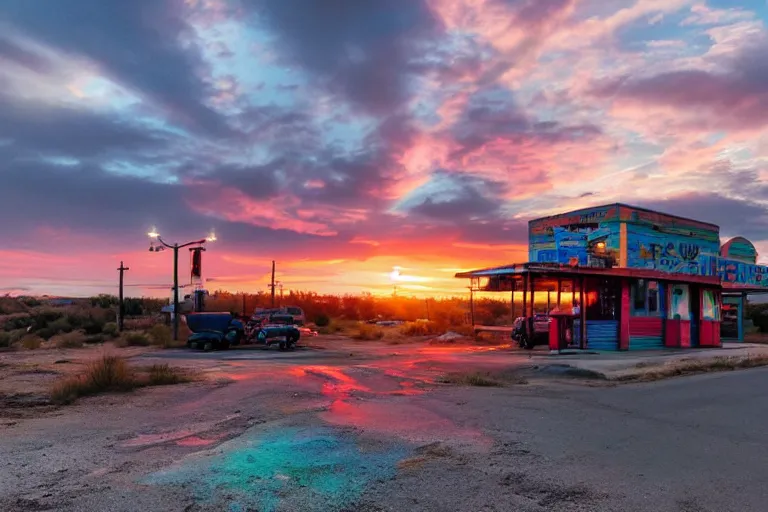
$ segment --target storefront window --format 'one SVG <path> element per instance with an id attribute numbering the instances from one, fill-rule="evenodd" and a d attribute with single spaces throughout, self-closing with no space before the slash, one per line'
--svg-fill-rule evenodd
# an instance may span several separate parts
<path id="1" fill-rule="evenodd" d="M 711 290 L 702 290 L 702 316 L 704 320 L 709 320 L 720 321 L 720 314 L 718 302 L 717 303 L 715 292 Z"/>
<path id="2" fill-rule="evenodd" d="M 616 320 L 617 316 L 620 293 L 618 281 L 608 279 L 590 278 L 587 282 L 585 293 L 585 306 L 587 309 L 587 320 Z"/>
<path id="3" fill-rule="evenodd" d="M 632 316 L 658 316 L 660 312 L 659 293 L 660 286 L 658 282 L 640 279 L 632 283 L 631 288 Z"/>
<path id="4" fill-rule="evenodd" d="M 669 319 L 675 319 L 687 321 L 690 320 L 690 301 L 689 286 L 682 284 L 675 284 L 670 286 L 670 306 L 668 316 Z"/>

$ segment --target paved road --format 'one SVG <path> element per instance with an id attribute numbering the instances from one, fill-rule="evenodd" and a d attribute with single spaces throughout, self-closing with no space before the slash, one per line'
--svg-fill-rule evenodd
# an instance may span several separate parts
<path id="1" fill-rule="evenodd" d="M 145 390 L 135 394 L 99 397 L 4 428 L 0 439 L 0 510 L 176 510 L 190 512 L 207 510 L 488 511 L 691 512 L 764 511 L 768 502 L 768 448 L 764 440 L 768 411 L 764 390 L 768 387 L 768 369 L 696 376 L 654 383 L 609 387 L 588 387 L 576 382 L 539 382 L 502 388 L 437 386 L 431 383 L 435 372 L 429 360 L 408 357 L 373 361 L 308 364 L 304 361 L 218 361 L 214 370 L 230 376 L 230 384 L 201 384 Z M 466 369 L 485 355 L 467 359 Z"/>

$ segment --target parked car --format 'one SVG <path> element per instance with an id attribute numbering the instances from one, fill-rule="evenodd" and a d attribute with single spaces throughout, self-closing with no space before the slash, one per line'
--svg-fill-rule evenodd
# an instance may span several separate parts
<path id="1" fill-rule="evenodd" d="M 511 335 L 512 339 L 518 343 L 521 348 L 531 349 L 536 345 L 549 344 L 549 326 L 552 318 L 545 314 L 534 314 L 533 319 L 533 333 L 528 332 L 528 328 L 526 324 L 527 317 L 520 317 L 516 318 L 513 324 L 513 330 Z"/>

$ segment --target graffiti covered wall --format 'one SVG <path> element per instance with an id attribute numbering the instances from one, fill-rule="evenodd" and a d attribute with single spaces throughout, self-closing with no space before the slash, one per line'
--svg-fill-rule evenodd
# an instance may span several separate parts
<path id="1" fill-rule="evenodd" d="M 561 215 L 534 220 L 529 223 L 529 261 L 543 263 L 555 263 L 584 266 L 612 266 L 617 264 L 619 252 L 619 211 L 618 204 L 581 210 Z"/>
<path id="2" fill-rule="evenodd" d="M 705 276 L 714 276 L 718 273 L 719 237 L 719 228 L 713 225 L 621 205 L 620 210 L 620 220 L 626 224 L 626 237 L 627 267 L 648 268 L 666 272 Z"/>

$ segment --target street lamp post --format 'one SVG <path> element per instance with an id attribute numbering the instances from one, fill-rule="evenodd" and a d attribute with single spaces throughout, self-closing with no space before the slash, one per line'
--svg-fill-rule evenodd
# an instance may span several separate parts
<path id="1" fill-rule="evenodd" d="M 154 229 L 147 235 L 153 240 L 157 240 L 162 246 L 155 246 L 152 240 L 150 243 L 150 252 L 157 252 L 162 251 L 166 248 L 173 249 L 173 314 L 173 340 L 178 341 L 179 315 L 179 302 L 178 263 L 178 255 L 179 249 L 194 245 L 202 245 L 208 242 L 212 242 L 216 240 L 215 235 L 211 234 L 206 238 L 181 244 L 177 243 L 170 244 L 164 241 L 159 234 Z"/>

